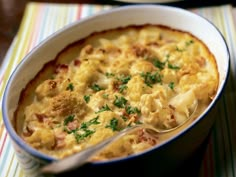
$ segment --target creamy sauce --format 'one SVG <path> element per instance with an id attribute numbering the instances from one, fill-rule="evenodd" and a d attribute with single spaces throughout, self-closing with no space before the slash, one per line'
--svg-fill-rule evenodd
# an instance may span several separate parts
<path id="1" fill-rule="evenodd" d="M 151 124 L 160 129 L 169 129 L 177 126 L 188 118 L 198 102 L 198 109 L 195 114 L 195 119 L 209 105 L 216 92 L 219 81 L 217 67 L 214 57 L 200 40 L 188 33 L 161 26 L 144 25 L 139 27 L 135 26 L 96 33 L 68 47 L 60 53 L 56 59 L 48 64 L 30 83 L 22 93 L 18 108 L 15 115 L 17 132 L 29 145 L 44 153 L 57 158 L 62 158 L 80 151 L 101 141 L 115 134 L 126 127 L 145 122 Z M 182 129 L 178 129 L 170 135 L 155 137 L 151 136 L 143 130 L 139 130 L 122 138 L 97 155 L 93 160 L 102 160 L 126 156 L 146 150 L 169 138 Z M 26 95 L 31 95 L 28 99 Z"/>

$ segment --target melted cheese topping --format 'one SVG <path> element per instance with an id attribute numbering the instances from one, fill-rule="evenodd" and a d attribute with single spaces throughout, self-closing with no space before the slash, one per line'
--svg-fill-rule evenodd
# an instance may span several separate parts
<path id="1" fill-rule="evenodd" d="M 58 57 L 54 72 L 48 79 L 41 81 L 33 92 L 33 98 L 29 104 L 22 108 L 24 122 L 20 134 L 28 144 L 40 151 L 56 158 L 61 158 L 80 151 L 101 141 L 115 134 L 125 128 L 143 122 L 151 124 L 160 129 L 169 129 L 177 126 L 187 119 L 198 102 L 198 109 L 195 113 L 195 118 L 208 106 L 215 94 L 218 86 L 218 72 L 214 57 L 203 43 L 191 34 L 161 26 L 146 25 L 138 27 L 130 27 L 94 34 L 74 46 L 80 46 L 76 52 L 77 57 L 68 57 L 70 46 Z M 100 160 L 126 156 L 143 151 L 152 147 L 168 138 L 159 136 L 153 137 L 143 130 L 139 130 L 122 138 L 97 155 L 93 160 Z"/>

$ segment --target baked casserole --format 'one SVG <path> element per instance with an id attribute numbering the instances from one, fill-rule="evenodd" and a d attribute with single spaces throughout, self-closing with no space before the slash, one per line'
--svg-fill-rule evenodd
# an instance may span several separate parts
<path id="1" fill-rule="evenodd" d="M 190 117 L 197 104 L 197 109 L 194 113 L 192 120 L 198 117 L 210 103 L 214 97 L 218 88 L 219 78 L 216 62 L 214 57 L 203 42 L 191 34 L 187 32 L 160 25 L 143 25 L 141 26 L 131 26 L 94 33 L 86 38 L 70 45 L 57 55 L 56 59 L 48 63 L 44 67 L 22 92 L 18 107 L 15 113 L 16 128 L 18 133 L 29 145 L 46 154 L 56 158 L 63 158 L 93 145 L 115 134 L 125 128 L 137 124 L 147 123 L 164 130 L 174 128 Z M 141 129 L 135 132 L 125 136 L 95 156 L 93 160 L 103 160 L 126 156 L 144 151 L 168 139 L 171 135 L 159 135 L 153 136 Z M 23 117 L 24 122 L 18 122 L 19 117 Z M 181 131 L 182 127 L 176 131 Z"/>

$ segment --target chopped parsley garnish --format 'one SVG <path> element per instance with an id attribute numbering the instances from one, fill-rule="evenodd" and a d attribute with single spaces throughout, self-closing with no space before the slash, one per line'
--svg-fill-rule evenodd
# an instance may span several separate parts
<path id="1" fill-rule="evenodd" d="M 109 94 L 104 94 L 101 96 L 105 99 L 108 99 Z"/>
<path id="2" fill-rule="evenodd" d="M 106 125 L 106 128 L 110 128 L 114 131 L 118 131 L 119 130 L 118 127 L 118 123 L 119 123 L 117 118 L 112 118 L 110 121 L 109 125 Z"/>
<path id="3" fill-rule="evenodd" d="M 103 107 L 98 111 L 94 113 L 99 113 L 105 111 L 111 111 L 111 110 L 107 104 L 105 106 L 101 106 Z"/>
<path id="4" fill-rule="evenodd" d="M 180 49 L 177 45 L 176 47 L 176 51 L 181 52 L 182 52 L 186 49 Z"/>
<path id="5" fill-rule="evenodd" d="M 135 125 L 142 124 L 144 123 L 139 120 L 138 120 L 134 122 L 130 122 L 127 126 L 128 127 L 132 127 L 135 123 Z"/>
<path id="6" fill-rule="evenodd" d="M 173 65 L 168 62 L 168 68 L 170 69 L 177 70 L 181 68 L 178 66 Z"/>
<path id="7" fill-rule="evenodd" d="M 131 76 L 130 75 L 126 76 L 124 75 L 119 76 L 121 77 L 116 77 L 117 81 L 118 79 L 118 84 L 117 82 L 119 91 L 121 93 L 126 89 L 128 88 L 127 85 L 126 85 L 131 78 Z"/>
<path id="8" fill-rule="evenodd" d="M 165 56 L 167 60 L 170 58 L 170 54 L 168 54 Z"/>
<path id="9" fill-rule="evenodd" d="M 191 39 L 192 40 L 186 41 L 185 45 L 188 46 L 194 43 L 195 42 Z"/>
<path id="10" fill-rule="evenodd" d="M 120 96 L 122 97 L 115 96 L 116 98 L 113 103 L 113 104 L 119 108 L 124 108 L 127 102 L 127 101 L 124 97 Z"/>
<path id="11" fill-rule="evenodd" d="M 85 139 L 87 137 L 93 134 L 94 133 L 96 132 L 94 130 L 84 129 L 82 130 L 85 132 L 82 133 L 74 132 L 74 136 L 75 136 L 77 142 L 81 142 L 80 141 Z"/>
<path id="12" fill-rule="evenodd" d="M 92 90 L 97 91 L 103 90 L 103 88 L 96 84 L 93 84 L 91 87 Z"/>
<path id="13" fill-rule="evenodd" d="M 128 114 L 139 114 L 142 112 L 136 107 L 127 106 L 125 109 Z"/>
<path id="14" fill-rule="evenodd" d="M 194 42 L 191 38 L 191 40 L 185 42 L 185 48 L 180 49 L 177 45 L 176 47 L 176 51 L 181 52 L 185 51 L 186 50 L 186 46 L 187 47 L 194 43 Z"/>
<path id="15" fill-rule="evenodd" d="M 121 84 L 123 85 L 119 85 L 119 92 L 122 93 L 124 93 L 122 92 L 128 88 L 126 84 Z"/>
<path id="16" fill-rule="evenodd" d="M 170 82 L 168 85 L 170 89 L 171 88 L 173 91 L 174 87 L 174 82 Z"/>
<path id="17" fill-rule="evenodd" d="M 69 134 L 73 133 L 78 129 L 72 130 L 67 129 L 67 127 L 65 126 L 64 125 L 63 130 Z"/>
<path id="18" fill-rule="evenodd" d="M 113 73 L 106 72 L 105 75 L 109 78 L 115 76 L 115 74 Z"/>
<path id="19" fill-rule="evenodd" d="M 92 95 L 84 95 L 84 99 L 87 104 L 90 100 L 90 96 Z"/>
<path id="20" fill-rule="evenodd" d="M 142 124 L 144 123 L 139 120 L 134 123 L 136 124 Z"/>
<path id="21" fill-rule="evenodd" d="M 93 134 L 94 132 L 95 134 L 95 130 L 92 130 L 88 129 L 90 125 L 95 124 L 99 124 L 100 122 L 98 120 L 99 116 L 96 117 L 86 122 L 81 123 L 81 126 L 80 127 L 73 130 L 68 130 L 67 127 L 64 127 L 64 131 L 65 131 L 70 134 L 70 133 L 74 133 L 73 134 L 75 138 L 78 143 L 82 140 L 83 140 L 87 137 Z M 70 116 L 69 115 L 68 119 L 65 119 L 69 122 L 72 121 L 72 117 Z M 65 123 L 64 121 L 64 125 L 66 125 L 69 123 Z"/>
<path id="22" fill-rule="evenodd" d="M 153 65 L 161 70 L 164 69 L 165 65 L 166 62 L 162 62 L 157 59 L 154 59 L 153 64 Z"/>
<path id="23" fill-rule="evenodd" d="M 127 84 L 128 82 L 131 78 L 131 76 L 130 75 L 126 76 L 122 75 L 121 77 L 117 78 L 118 80 L 122 82 L 122 84 Z"/>
<path id="24" fill-rule="evenodd" d="M 152 63 L 153 63 L 153 65 L 161 70 L 165 68 L 167 62 L 167 64 L 168 68 L 171 69 L 177 70 L 181 68 L 179 66 L 175 66 L 171 64 L 168 60 L 169 60 L 170 56 L 168 53 L 165 57 L 166 57 L 166 61 L 162 62 L 155 58 Z M 176 50 L 180 51 L 184 51 L 184 49 L 180 49 L 177 47 L 176 46 Z M 191 43 L 191 41 L 188 42 Z M 148 73 L 149 75 L 151 74 L 149 73 Z"/>
<path id="25" fill-rule="evenodd" d="M 128 119 L 126 116 L 122 115 L 121 118 L 125 121 L 129 120 Z"/>
<path id="26" fill-rule="evenodd" d="M 96 117 L 92 119 L 87 122 L 83 122 L 80 127 L 80 129 L 84 129 L 83 130 L 88 128 L 90 125 L 95 124 L 100 124 L 100 122 L 98 120 L 99 116 Z"/>
<path id="27" fill-rule="evenodd" d="M 141 73 L 141 77 L 145 78 L 144 79 L 145 84 L 150 87 L 152 87 L 152 84 L 159 83 L 163 82 L 162 81 L 162 76 L 157 72 L 153 73 L 153 74 L 149 72 L 145 72 L 147 73 Z"/>
<path id="28" fill-rule="evenodd" d="M 74 115 L 70 115 L 64 119 L 64 125 L 68 125 L 68 123 L 74 121 L 74 117 L 76 117 Z"/>
<path id="29" fill-rule="evenodd" d="M 74 89 L 74 87 L 72 83 L 69 83 L 66 89 L 67 90 L 73 91 Z"/>

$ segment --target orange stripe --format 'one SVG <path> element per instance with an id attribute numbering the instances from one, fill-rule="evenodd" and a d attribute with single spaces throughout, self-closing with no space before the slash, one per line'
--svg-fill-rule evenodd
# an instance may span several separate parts
<path id="1" fill-rule="evenodd" d="M 2 125 L 1 123 L 0 132 L 0 137 L 2 137 L 4 128 L 5 128 L 3 123 Z"/>
<path id="2" fill-rule="evenodd" d="M 32 21 L 32 24 L 30 24 L 31 28 L 31 32 L 28 38 L 29 39 L 25 46 L 26 46 L 26 49 L 24 53 L 27 54 L 35 45 L 37 36 L 39 35 L 39 31 L 40 31 L 39 27 L 41 23 L 42 19 L 42 4 L 37 4 L 39 5 L 34 5 L 34 9 L 36 13 L 37 12 L 35 17 L 33 18 L 36 20 Z"/>

